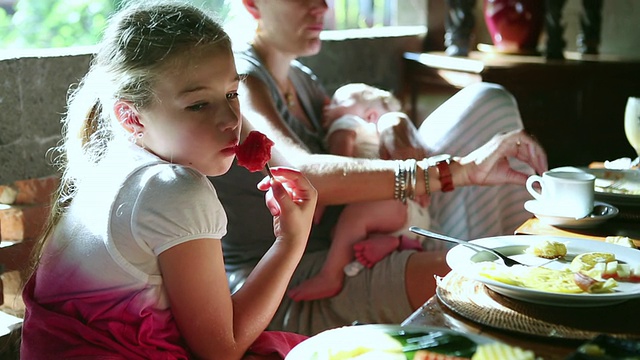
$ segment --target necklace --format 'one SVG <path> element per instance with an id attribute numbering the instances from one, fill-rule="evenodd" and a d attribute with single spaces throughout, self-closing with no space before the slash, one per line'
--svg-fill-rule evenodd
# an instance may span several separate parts
<path id="1" fill-rule="evenodd" d="M 285 92 L 284 95 L 285 100 L 286 104 L 289 108 L 291 108 L 295 106 L 295 94 L 291 92 Z"/>
<path id="2" fill-rule="evenodd" d="M 285 89 L 287 90 L 281 90 L 284 99 L 287 106 L 287 107 L 292 108 L 296 105 L 296 98 L 295 89 L 289 79 L 287 79 Z"/>

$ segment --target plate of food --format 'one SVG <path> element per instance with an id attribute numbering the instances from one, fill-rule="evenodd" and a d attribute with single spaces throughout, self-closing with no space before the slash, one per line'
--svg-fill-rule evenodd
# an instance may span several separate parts
<path id="1" fill-rule="evenodd" d="M 623 302 L 631 299 L 640 298 L 640 250 L 630 247 L 594 240 L 536 235 L 513 235 L 492 237 L 469 241 L 498 251 L 526 265 L 507 267 L 500 263 L 495 256 L 463 245 L 457 245 L 447 253 L 447 263 L 452 269 L 484 284 L 492 290 L 502 295 L 523 301 L 547 305 L 572 307 L 604 306 Z"/>
<path id="2" fill-rule="evenodd" d="M 593 169 L 587 168 L 583 170 L 596 176 L 595 185 L 595 198 L 599 200 L 614 204 L 640 206 L 640 170 L 635 169 L 629 170 Z"/>
<path id="3" fill-rule="evenodd" d="M 415 325 L 394 325 L 373 324 L 348 326 L 327 330 L 309 338 L 296 346 L 286 355 L 286 360 L 307 360 L 312 359 L 335 360 L 340 359 L 411 360 L 434 359 L 438 356 L 446 355 L 458 358 L 473 359 L 534 359 L 535 355 L 531 351 L 508 345 L 490 338 L 475 334 L 458 332 L 447 328 Z"/>

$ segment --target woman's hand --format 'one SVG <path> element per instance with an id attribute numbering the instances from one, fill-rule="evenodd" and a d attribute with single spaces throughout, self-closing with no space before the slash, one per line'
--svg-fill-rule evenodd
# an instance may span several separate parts
<path id="1" fill-rule="evenodd" d="M 542 147 L 522 129 L 496 135 L 486 144 L 459 160 L 464 174 L 460 176 L 465 184 L 479 185 L 524 184 L 529 175 L 515 170 L 509 165 L 509 158 L 516 158 L 532 167 L 538 175 L 548 170 L 547 157 Z"/>
<path id="2" fill-rule="evenodd" d="M 317 201 L 317 191 L 306 178 L 297 170 L 291 168 L 281 167 L 274 167 L 270 169 L 274 176 L 274 180 L 267 177 L 258 184 L 259 189 L 267 192 L 265 196 L 266 204 L 274 218 L 274 233 L 277 238 L 282 239 L 292 239 L 306 243 L 311 227 L 313 217 Z"/>

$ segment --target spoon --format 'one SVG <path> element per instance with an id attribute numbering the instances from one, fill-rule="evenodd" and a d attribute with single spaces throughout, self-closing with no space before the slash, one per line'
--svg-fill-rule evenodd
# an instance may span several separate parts
<path id="1" fill-rule="evenodd" d="M 510 267 L 515 265 L 519 265 L 528 266 L 504 255 L 496 250 L 463 240 L 454 238 L 427 230 L 414 226 L 410 226 L 409 230 L 417 234 L 434 239 L 463 245 L 474 249 L 488 252 L 494 255 L 503 261 L 504 265 Z"/>
<path id="2" fill-rule="evenodd" d="M 595 205 L 591 213 L 586 216 L 587 217 L 595 217 L 607 215 L 609 211 L 609 208 L 605 205 L 597 204 L 599 205 Z"/>

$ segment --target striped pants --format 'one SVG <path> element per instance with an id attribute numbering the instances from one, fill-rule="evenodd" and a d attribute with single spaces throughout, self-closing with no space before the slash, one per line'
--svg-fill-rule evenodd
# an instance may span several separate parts
<path id="1" fill-rule="evenodd" d="M 425 119 L 419 129 L 431 154 L 447 154 L 465 156 L 491 139 L 495 134 L 524 128 L 515 98 L 499 85 L 487 83 L 478 83 L 466 87 L 450 98 Z M 432 221 L 432 229 L 456 238 L 471 239 L 492 236 L 513 234 L 514 230 L 531 215 L 524 210 L 523 203 L 531 198 L 523 185 L 503 185 L 490 187 L 470 186 L 456 189 L 448 193 L 437 192 L 432 195 L 430 210 Z M 517 170 L 530 174 L 534 171 L 527 165 L 514 159 L 511 165 Z"/>

